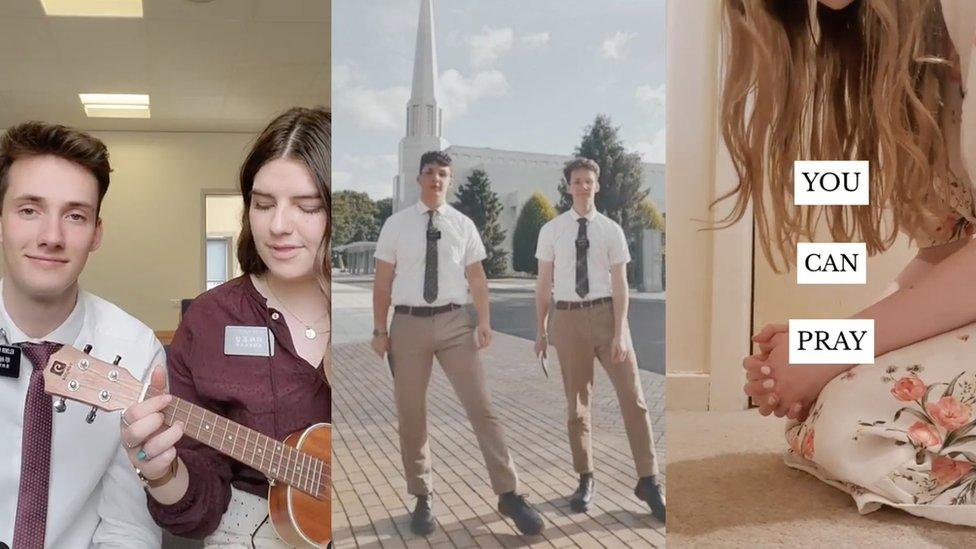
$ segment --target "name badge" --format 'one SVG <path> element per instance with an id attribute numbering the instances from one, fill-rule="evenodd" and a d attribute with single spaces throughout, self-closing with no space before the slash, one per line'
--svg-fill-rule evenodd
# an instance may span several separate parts
<path id="1" fill-rule="evenodd" d="M 224 354 L 230 356 L 274 356 L 275 341 L 273 333 L 267 327 L 259 326 L 225 326 L 225 335 Z"/>
<path id="2" fill-rule="evenodd" d="M 0 376 L 4 377 L 19 378 L 20 367 L 21 349 L 10 345 L 0 345 Z"/>

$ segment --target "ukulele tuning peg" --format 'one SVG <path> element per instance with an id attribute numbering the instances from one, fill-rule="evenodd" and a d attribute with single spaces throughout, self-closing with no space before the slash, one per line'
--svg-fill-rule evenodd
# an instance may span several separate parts
<path id="1" fill-rule="evenodd" d="M 91 424 L 94 422 L 96 416 L 97 408 L 98 407 L 92 406 L 91 409 L 86 417 L 86 423 Z"/>
<path id="2" fill-rule="evenodd" d="M 63 413 L 66 409 L 66 402 L 64 396 L 55 401 L 54 406 L 54 410 L 58 413 Z"/>
<path id="3" fill-rule="evenodd" d="M 122 357 L 119 355 L 117 355 L 114 360 L 113 363 L 113 365 L 118 365 L 121 361 Z"/>
<path id="4" fill-rule="evenodd" d="M 88 354 L 89 354 L 93 347 L 91 346 L 93 345 L 87 344 L 83 349 L 83 353 Z"/>

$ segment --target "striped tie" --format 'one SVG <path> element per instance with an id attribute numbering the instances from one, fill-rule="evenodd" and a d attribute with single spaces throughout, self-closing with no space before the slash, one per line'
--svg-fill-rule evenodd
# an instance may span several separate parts
<path id="1" fill-rule="evenodd" d="M 579 228 L 576 243 L 576 292 L 580 298 L 584 298 L 589 292 L 589 287 L 587 261 L 587 251 L 589 246 L 589 242 L 587 238 L 587 218 L 578 218 Z"/>
<path id="2" fill-rule="evenodd" d="M 426 250 L 425 261 L 424 288 L 423 292 L 424 300 L 428 303 L 432 303 L 437 299 L 438 289 L 438 269 L 437 246 L 439 235 L 435 229 L 433 224 L 434 210 L 429 210 L 427 213 L 429 217 L 426 230 Z"/>

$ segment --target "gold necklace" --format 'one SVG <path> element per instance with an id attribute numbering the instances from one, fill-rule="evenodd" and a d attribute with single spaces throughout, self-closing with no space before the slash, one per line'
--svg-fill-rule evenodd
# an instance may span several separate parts
<path id="1" fill-rule="evenodd" d="M 288 308 L 286 304 L 275 292 L 271 284 L 270 277 L 266 278 L 266 284 L 273 297 L 277 300 L 286 311 L 303 325 L 305 326 L 304 336 L 309 340 L 314 340 L 318 334 L 318 333 L 312 326 L 324 319 L 329 315 L 329 311 L 312 323 L 307 323 L 300 317 Z"/>

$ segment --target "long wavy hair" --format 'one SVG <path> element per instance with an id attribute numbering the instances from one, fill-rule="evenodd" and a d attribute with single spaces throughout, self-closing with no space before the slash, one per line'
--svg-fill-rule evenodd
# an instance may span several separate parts
<path id="1" fill-rule="evenodd" d="M 840 11 L 803 0 L 724 0 L 724 76 L 720 109 L 721 131 L 737 175 L 737 185 L 711 205 L 731 198 L 734 206 L 719 224 L 726 227 L 742 219 L 751 201 L 757 234 L 766 260 L 778 272 L 777 255 L 788 269 L 794 263 L 796 244 L 801 238 L 811 239 L 819 223 L 825 222 L 834 241 L 864 240 L 870 255 L 890 248 L 900 230 L 936 237 L 934 225 L 950 212 L 936 189 L 952 179 L 945 142 L 948 119 L 944 102 L 948 89 L 954 54 L 943 19 L 939 0 L 856 0 Z M 793 206 L 793 160 L 868 160 L 870 164 L 870 206 Z"/>

